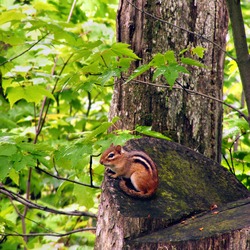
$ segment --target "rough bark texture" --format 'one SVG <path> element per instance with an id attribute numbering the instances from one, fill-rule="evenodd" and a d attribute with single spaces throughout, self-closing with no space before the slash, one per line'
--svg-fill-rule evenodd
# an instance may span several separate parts
<path id="1" fill-rule="evenodd" d="M 250 198 L 228 204 L 217 209 L 198 216 L 194 216 L 191 218 L 175 225 L 171 226 L 166 229 L 126 242 L 124 249 L 149 250 L 163 249 L 174 250 L 195 250 L 193 249 L 206 250 L 210 249 L 213 250 L 217 249 L 224 250 L 250 250 Z"/>
<path id="2" fill-rule="evenodd" d="M 120 0 L 117 18 L 117 41 L 129 43 L 135 52 L 142 60 L 137 62 L 131 67 L 131 71 L 140 65 L 149 62 L 154 54 L 173 49 L 177 54 L 183 49 L 188 47 L 203 46 L 206 50 L 203 62 L 207 67 L 205 68 L 189 67 L 191 74 L 182 76 L 178 81 L 186 88 L 200 92 L 221 99 L 222 91 L 224 52 L 220 49 L 225 47 L 225 41 L 228 19 L 224 0 L 214 1 L 175 1 Z M 124 86 L 122 78 L 116 81 L 110 113 L 110 118 L 120 116 L 121 120 L 116 124 L 116 128 L 127 129 L 133 129 L 137 124 L 152 126 L 154 130 L 164 133 L 183 145 L 198 151 L 208 157 L 220 162 L 222 111 L 222 106 L 218 102 L 196 95 L 191 95 L 182 90 L 169 90 L 149 86 L 145 84 L 132 82 Z M 152 82 L 152 71 L 138 78 L 140 80 Z M 138 9 L 145 11 L 168 22 L 172 25 L 157 20 Z M 166 84 L 163 79 L 158 79 L 156 83 Z M 208 41 L 200 36 L 205 37 L 213 42 Z M 193 31 L 201 36 L 194 35 Z M 178 28 L 174 25 L 184 28 Z M 214 44 L 218 44 L 221 48 Z"/>
<path id="3" fill-rule="evenodd" d="M 236 203 L 229 205 L 224 204 L 242 199 L 245 199 L 250 196 L 249 191 L 232 175 L 225 169 L 213 161 L 187 148 L 172 142 L 156 139 L 143 138 L 143 139 L 129 141 L 126 145 L 127 150 L 142 150 L 148 153 L 157 165 L 159 170 L 160 181 L 158 190 L 156 196 L 148 200 L 141 200 L 132 198 L 126 195 L 119 189 L 118 180 L 111 179 L 106 176 L 102 186 L 102 191 L 98 215 L 97 234 L 95 250 L 104 249 L 162 249 L 159 247 L 174 246 L 166 249 L 172 249 L 176 246 L 180 249 L 221 249 L 226 250 L 235 248 L 186 248 L 182 246 L 203 246 L 205 244 L 219 244 L 220 239 L 229 239 L 225 242 L 239 241 L 237 237 L 241 234 L 246 245 L 247 233 L 246 229 L 249 228 L 250 207 L 249 202 Z M 215 203 L 218 207 L 221 213 L 215 214 L 210 209 Z M 189 218 L 185 225 L 180 222 Z M 158 231 L 157 235 L 151 233 Z M 203 226 L 204 230 L 199 231 Z M 224 217 L 214 217 L 219 215 Z M 226 221 L 222 224 L 222 220 Z M 144 236 L 146 238 L 138 238 Z"/>

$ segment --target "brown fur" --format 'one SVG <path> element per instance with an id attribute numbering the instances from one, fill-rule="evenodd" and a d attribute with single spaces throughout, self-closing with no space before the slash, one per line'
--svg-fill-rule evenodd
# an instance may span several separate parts
<path id="1" fill-rule="evenodd" d="M 155 164 L 149 156 L 145 153 L 141 151 L 133 151 L 129 152 L 124 150 L 120 145 L 114 146 L 113 144 L 101 155 L 100 163 L 104 165 L 115 173 L 108 175 L 113 178 L 122 177 L 130 180 L 135 189 L 130 188 L 126 183 L 126 182 L 123 178 L 119 184 L 120 188 L 127 194 L 133 197 L 146 198 L 151 197 L 156 192 L 158 185 L 158 173 L 157 168 Z"/>

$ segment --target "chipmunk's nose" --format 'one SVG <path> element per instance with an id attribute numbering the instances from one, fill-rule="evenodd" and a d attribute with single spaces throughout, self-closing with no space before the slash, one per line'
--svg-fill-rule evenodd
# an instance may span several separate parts
<path id="1" fill-rule="evenodd" d="M 103 166 L 103 161 L 104 160 L 100 159 L 100 164 L 102 164 Z"/>

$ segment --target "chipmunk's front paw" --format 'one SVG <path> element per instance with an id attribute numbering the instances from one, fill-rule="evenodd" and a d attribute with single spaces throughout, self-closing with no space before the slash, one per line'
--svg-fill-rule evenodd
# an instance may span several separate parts
<path id="1" fill-rule="evenodd" d="M 117 174 L 109 168 L 109 169 L 106 170 L 107 175 L 112 178 L 117 178 Z"/>

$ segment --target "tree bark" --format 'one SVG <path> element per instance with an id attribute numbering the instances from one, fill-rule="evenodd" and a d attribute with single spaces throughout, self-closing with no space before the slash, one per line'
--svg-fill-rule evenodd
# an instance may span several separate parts
<path id="1" fill-rule="evenodd" d="M 202 215 L 194 216 L 193 217 L 171 226 L 166 229 L 144 236 L 138 238 L 127 242 L 124 249 L 149 250 L 165 249 L 174 250 L 192 250 L 196 249 L 203 250 L 214 249 L 221 250 L 250 250 L 250 243 L 249 239 L 250 235 L 250 199 L 245 199 L 230 203 L 215 210 L 206 213 Z"/>
<path id="2" fill-rule="evenodd" d="M 138 140 L 132 140 L 126 143 L 126 150 L 142 150 L 148 153 L 158 167 L 159 173 L 159 187 L 155 197 L 147 200 L 132 198 L 123 193 L 119 187 L 119 181 L 106 176 L 102 186 L 102 191 L 98 214 L 95 250 L 107 249 L 117 250 L 124 249 L 191 249 L 203 249 L 244 250 L 248 248 L 233 248 L 233 246 L 246 245 L 249 233 L 250 223 L 250 213 L 249 192 L 232 174 L 215 162 L 179 144 L 162 140 L 150 138 L 142 138 Z M 224 247 L 211 247 L 224 242 Z"/>
<path id="3" fill-rule="evenodd" d="M 134 62 L 127 77 L 134 69 L 142 64 L 147 63 L 152 59 L 152 55 L 169 50 L 174 50 L 177 54 L 185 48 L 199 46 L 206 48 L 205 54 L 202 61 L 206 66 L 205 68 L 189 67 L 190 75 L 183 75 L 177 80 L 185 88 L 206 94 L 222 100 L 222 92 L 224 50 L 228 19 L 224 0 L 216 1 L 174 1 L 120 0 L 117 18 L 117 41 L 130 44 L 134 52 L 143 60 Z M 153 130 L 161 132 L 176 141 L 209 157 L 220 163 L 222 128 L 222 115 L 223 109 L 221 104 L 213 100 L 196 95 L 189 94 L 184 90 L 169 89 L 151 86 L 144 83 L 131 82 L 124 85 L 124 79 L 116 79 L 110 114 L 110 119 L 115 116 L 122 118 L 116 123 L 116 128 L 133 130 L 136 125 L 152 126 Z M 152 71 L 137 78 L 145 82 L 152 82 Z M 163 79 L 157 79 L 156 83 L 167 84 Z"/>

